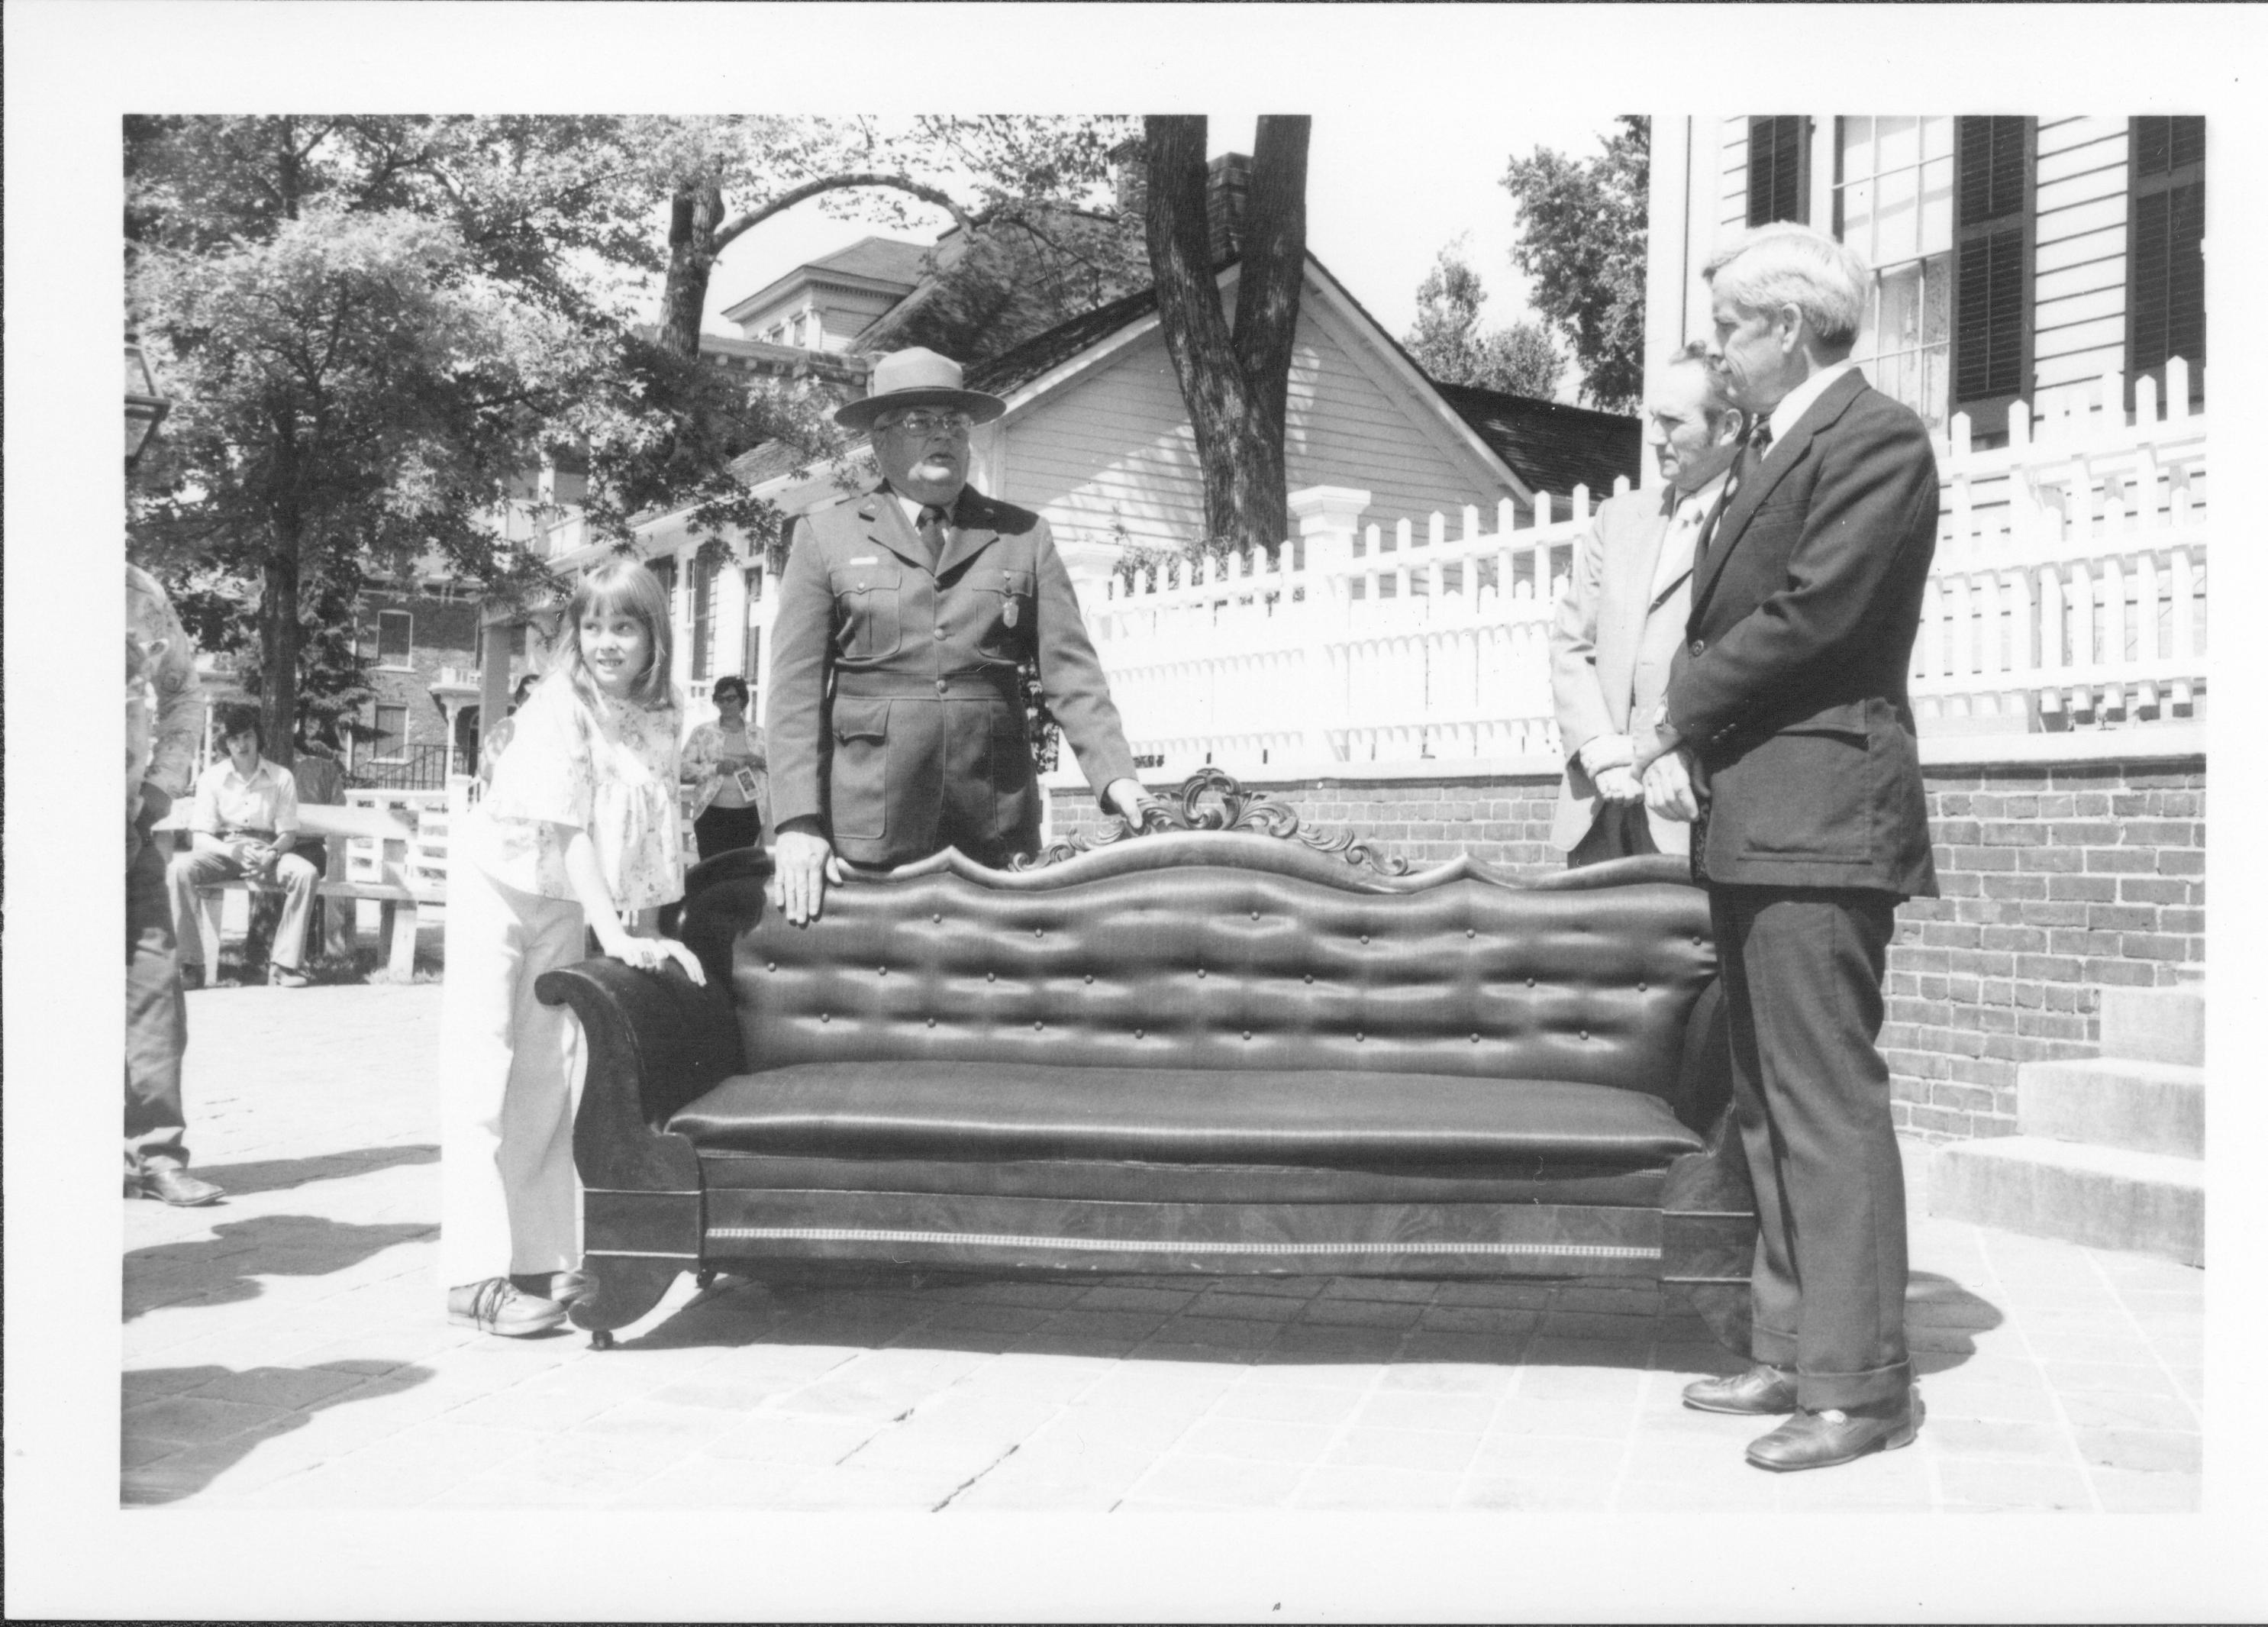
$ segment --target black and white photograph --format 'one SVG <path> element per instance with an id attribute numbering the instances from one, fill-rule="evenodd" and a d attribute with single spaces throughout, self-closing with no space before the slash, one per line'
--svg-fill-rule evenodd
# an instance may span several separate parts
<path id="1" fill-rule="evenodd" d="M 2261 866 L 2220 831 L 2208 955 L 2207 733 L 2259 699 L 2243 612 L 2261 568 L 2240 515 L 2254 425 L 2257 8 L 115 4 L 11 7 L 9 21 L 7 1122 L 8 1613 L 58 1619 L 2257 1619 L 2259 1211 L 2248 944 Z M 123 733 L 127 843 L 116 894 L 76 770 Z M 109 956 L 126 946 L 122 1208 L 105 1184 Z M 116 550 L 125 575 L 124 723 L 107 686 Z M 109 464 L 109 355 L 123 335 L 124 461 Z M 2257 809 L 2242 748 L 2223 806 Z"/>

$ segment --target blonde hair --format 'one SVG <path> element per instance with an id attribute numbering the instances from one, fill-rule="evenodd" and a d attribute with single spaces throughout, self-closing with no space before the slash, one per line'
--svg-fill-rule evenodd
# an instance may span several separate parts
<path id="1" fill-rule="evenodd" d="M 1783 220 L 1747 230 L 1716 250 L 1705 262 L 1701 274 L 1712 291 L 1751 315 L 1795 305 L 1813 335 L 1830 351 L 1846 351 L 1859 336 L 1871 274 L 1866 261 L 1847 246 L 1813 227 Z"/>
<path id="2" fill-rule="evenodd" d="M 592 569 L 580 578 L 566 606 L 554 672 L 564 672 L 584 701 L 596 707 L 601 692 L 582 654 L 579 628 L 586 615 L 627 614 L 639 621 L 650 637 L 650 661 L 632 686 L 629 699 L 652 710 L 674 705 L 671 680 L 673 651 L 668 600 L 653 572 L 639 561 L 615 558 Z"/>

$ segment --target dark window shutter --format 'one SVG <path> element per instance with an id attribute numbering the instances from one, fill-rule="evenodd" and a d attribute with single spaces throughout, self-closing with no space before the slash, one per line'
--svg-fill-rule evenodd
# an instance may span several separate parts
<path id="1" fill-rule="evenodd" d="M 2205 229 L 2205 120 L 2195 116 L 2136 117 L 2131 127 L 2132 181 L 2128 297 L 2130 318 L 2128 372 L 2137 375 L 2156 372 L 2173 356 L 2200 364 L 2205 355 L 2203 245 Z M 2202 389 L 2202 368 L 2191 379 L 2193 397 Z"/>
<path id="2" fill-rule="evenodd" d="M 1960 155 L 1958 188 L 1959 225 L 1978 225 L 2021 212 L 2026 176 L 2027 120 L 2021 117 L 1963 117 L 1957 121 L 1956 144 Z"/>
<path id="3" fill-rule="evenodd" d="M 2204 184 L 2202 180 L 2136 195 L 2134 205 L 2132 298 L 2133 307 L 2132 372 L 2140 372 L 2160 368 L 2169 357 L 2179 356 L 2194 364 L 2203 362 L 2205 350 L 2204 272 L 2201 247 L 2204 232 Z"/>
<path id="4" fill-rule="evenodd" d="M 1991 409 L 1971 412 L 1979 429 L 1999 421 L 2000 406 L 2025 389 L 2029 298 L 2027 245 L 2031 121 L 2021 117 L 1962 116 L 1955 128 L 1955 249 L 1954 336 L 1954 398 L 1955 404 L 1981 403 Z"/>
<path id="5" fill-rule="evenodd" d="M 1753 226 L 1777 221 L 1802 221 L 1807 211 L 1801 180 L 1805 119 L 1800 115 L 1754 116 L 1749 120 L 1747 225 Z"/>
<path id="6" fill-rule="evenodd" d="M 1955 401 L 2018 394 L 2021 388 L 2024 292 L 2023 231 L 2020 225 L 1992 234 L 1970 238 L 1961 242 L 1956 284 Z"/>

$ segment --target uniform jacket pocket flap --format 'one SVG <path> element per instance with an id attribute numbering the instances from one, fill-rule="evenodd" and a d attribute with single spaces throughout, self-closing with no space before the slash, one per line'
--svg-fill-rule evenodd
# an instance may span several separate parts
<path id="1" fill-rule="evenodd" d="M 833 705 L 832 731 L 836 740 L 881 740 L 886 739 L 889 704 L 887 698 L 866 696 L 838 696 Z"/>
<path id="2" fill-rule="evenodd" d="M 837 567 L 830 571 L 830 587 L 837 594 L 860 593 L 876 588 L 896 589 L 901 583 L 901 569 L 895 562 L 878 562 L 873 564 Z"/>
<path id="3" fill-rule="evenodd" d="M 1035 590 L 1035 575 L 1030 571 L 1008 570 L 988 572 L 979 581 L 980 585 L 1013 596 L 1029 596 Z"/>

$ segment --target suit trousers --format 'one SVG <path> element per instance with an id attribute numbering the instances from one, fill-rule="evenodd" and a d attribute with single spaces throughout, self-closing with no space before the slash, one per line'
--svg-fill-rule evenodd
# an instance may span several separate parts
<path id="1" fill-rule="evenodd" d="M 1727 998 L 1735 1108 L 1758 1204 L 1759 1230 L 1752 1275 L 1754 1358 L 1796 1373 L 1799 1404 L 1808 1410 L 1861 1408 L 1904 1399 L 1912 1380 L 1904 1324 L 1908 1269 L 1903 1167 L 1890 1115 L 1887 1066 L 1876 1045 L 1884 1013 L 1882 979 L 1897 897 L 1874 890 L 1712 885 L 1708 890 Z"/>
<path id="2" fill-rule="evenodd" d="M 179 978 L 174 928 L 165 856 L 144 832 L 129 831 L 130 855 L 126 869 L 126 980 L 124 1151 L 126 1173 L 132 1176 L 151 1167 L 187 1165 L 180 1073 L 187 1034 L 186 1005 Z"/>
<path id="3" fill-rule="evenodd" d="M 440 1260 L 445 1288 L 508 1274 L 556 1271 L 579 1263 L 578 1193 L 571 1137 L 581 1060 L 580 1026 L 566 1008 L 543 1005 L 534 993 L 538 976 L 585 958 L 584 913 L 579 904 L 528 894 L 501 885 L 468 861 L 451 866 L 439 1060 L 444 1199 Z"/>
<path id="4" fill-rule="evenodd" d="M 1654 839 L 1644 801 L 1617 804 L 1602 798 L 1595 810 L 1593 824 L 1568 855 L 1569 868 L 1578 868 L 1622 858 L 1658 854 L 1660 850 Z"/>

